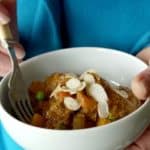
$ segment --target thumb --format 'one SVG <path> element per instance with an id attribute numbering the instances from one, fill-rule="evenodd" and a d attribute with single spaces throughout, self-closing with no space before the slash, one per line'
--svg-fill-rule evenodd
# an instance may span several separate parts
<path id="1" fill-rule="evenodd" d="M 0 10 L 2 10 L 0 14 L 1 14 L 1 20 L 5 21 L 4 22 L 3 24 L 7 24 L 9 21 L 10 26 L 12 30 L 13 35 L 17 41 L 19 39 L 18 36 L 17 24 L 16 9 L 16 0 L 0 0 L 1 1 L 0 4 Z"/>
<path id="2" fill-rule="evenodd" d="M 20 43 L 16 43 L 14 46 L 16 56 L 18 60 L 20 60 L 24 58 L 25 56 L 25 51 L 23 47 Z M 1 45 L 0 48 L 0 52 L 2 52 L 4 54 L 8 54 L 8 53 Z"/>
<path id="3" fill-rule="evenodd" d="M 2 24 L 6 24 L 11 21 L 10 20 L 10 19 L 8 11 L 1 5 L 3 4 L 0 4 L 0 23 Z"/>
<path id="4" fill-rule="evenodd" d="M 0 0 L 0 22 L 4 27 L 4 25 L 9 23 L 9 25 L 11 29 L 11 31 L 15 40 L 18 41 L 19 38 L 18 33 L 17 27 L 16 12 L 16 0 Z M 20 60 L 24 58 L 25 54 L 25 53 L 24 49 L 20 43 L 16 43 L 14 49 L 15 47 L 15 52 L 18 59 Z M 7 52 L 1 45 L 0 48 L 0 52 L 4 53 L 2 54 L 7 54 Z"/>
<path id="5" fill-rule="evenodd" d="M 7 13 L 6 11 L 6 10 L 5 11 L 2 7 L 2 11 L 4 11 L 4 14 L 6 12 L 7 16 L 9 12 L 9 17 L 13 19 L 14 20 L 16 20 L 16 0 L 0 0 L 0 4 L 6 8 L 4 9 L 7 9 Z"/>
<path id="6" fill-rule="evenodd" d="M 148 97 L 150 96 L 150 67 L 147 68 L 147 69 L 142 72 L 134 78 L 131 85 L 133 92 L 135 95 L 136 96 L 140 99 L 144 100 Z"/>

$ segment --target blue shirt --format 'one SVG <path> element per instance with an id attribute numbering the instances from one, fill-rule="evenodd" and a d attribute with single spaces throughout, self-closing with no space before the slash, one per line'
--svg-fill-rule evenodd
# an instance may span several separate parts
<path id="1" fill-rule="evenodd" d="M 128 53 L 135 54 L 150 43 L 150 1 L 148 0 L 136 1 L 138 0 L 29 0 L 31 1 L 23 0 L 18 0 L 18 24 L 20 33 L 20 37 L 21 41 L 26 49 L 27 53 L 27 57 L 31 57 L 40 53 L 57 49 L 64 47 L 89 46 L 104 47 L 117 49 Z"/>
<path id="2" fill-rule="evenodd" d="M 20 35 L 20 41 L 24 46 L 27 52 L 27 58 L 45 52 L 65 47 L 87 46 L 91 46 L 112 48 L 124 51 L 129 53 L 134 54 L 138 53 L 141 49 L 149 45 L 150 41 L 150 0 L 18 0 L 17 6 L 18 12 L 17 16 L 18 18 L 18 24 Z M 0 127 L 0 134 L 1 142 L 5 143 L 5 148 L 0 147 L 0 149 L 9 150 L 23 150 L 15 144 L 2 127 Z"/>

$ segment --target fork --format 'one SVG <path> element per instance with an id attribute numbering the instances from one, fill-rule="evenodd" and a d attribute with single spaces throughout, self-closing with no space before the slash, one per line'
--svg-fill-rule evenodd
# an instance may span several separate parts
<path id="1" fill-rule="evenodd" d="M 11 75 L 9 79 L 8 86 L 8 90 L 9 88 L 8 94 L 9 100 L 13 110 L 18 118 L 19 119 L 24 122 L 30 122 L 33 115 L 33 111 L 29 97 L 27 89 L 27 87 L 24 80 L 15 54 L 14 48 L 15 40 L 14 40 L 10 29 L 8 24 L 6 25 L 0 25 L 0 34 L 1 44 L 6 50 L 7 48 L 10 58 L 12 67 L 12 71 Z"/>

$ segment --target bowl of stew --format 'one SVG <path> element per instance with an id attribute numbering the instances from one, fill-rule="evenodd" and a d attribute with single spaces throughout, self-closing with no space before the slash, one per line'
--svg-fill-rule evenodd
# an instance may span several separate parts
<path id="1" fill-rule="evenodd" d="M 147 68 L 146 64 L 145 64 L 137 58 L 128 54 L 116 50 L 101 48 L 83 47 L 81 48 L 73 48 L 63 49 L 36 56 L 24 62 L 20 66 L 28 88 L 29 95 L 34 112 L 31 122 L 26 123 L 21 121 L 16 117 L 11 108 L 8 97 L 8 81 L 10 74 L 6 75 L 1 82 L 0 87 L 0 116 L 2 124 L 10 136 L 24 149 L 37 150 L 47 150 L 51 149 L 56 150 L 74 150 L 78 149 L 87 150 L 111 150 L 122 149 L 130 144 L 143 133 L 144 129 L 150 124 L 150 104 L 149 100 L 142 102 L 134 96 L 130 88 L 131 81 L 138 73 Z"/>

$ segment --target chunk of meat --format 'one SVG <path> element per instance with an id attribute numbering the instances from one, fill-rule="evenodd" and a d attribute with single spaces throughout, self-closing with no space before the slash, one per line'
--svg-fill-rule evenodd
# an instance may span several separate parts
<path id="1" fill-rule="evenodd" d="M 100 126 L 105 125 L 111 122 L 108 118 L 99 118 L 97 122 L 97 126 Z"/>
<path id="2" fill-rule="evenodd" d="M 128 97 L 126 98 L 117 93 L 104 79 L 102 83 L 102 84 L 106 91 L 109 98 L 108 105 L 109 103 L 109 110 L 115 118 L 119 118 L 118 119 L 123 117 L 132 112 L 140 106 L 140 101 L 133 95 L 132 91 L 127 88 L 119 87 L 121 91 L 122 90 L 123 90 L 128 93 Z"/>
<path id="3" fill-rule="evenodd" d="M 45 111 L 49 108 L 49 101 L 45 101 L 47 100 L 39 102 L 37 102 L 36 105 L 35 103 L 33 108 L 35 113 L 38 113 L 42 115 L 45 115 Z"/>
<path id="4" fill-rule="evenodd" d="M 86 113 L 87 117 L 93 121 L 96 121 L 97 115 L 97 103 L 94 99 L 89 96 L 88 96 L 82 91 L 83 92 L 78 92 L 77 95 L 77 99 L 81 104 L 81 108 L 85 115 Z"/>
<path id="5" fill-rule="evenodd" d="M 46 87 L 45 83 L 41 81 L 33 81 L 30 85 L 28 91 L 29 89 L 29 93 L 32 95 L 34 95 L 39 91 L 45 91 L 45 87 Z"/>
<path id="6" fill-rule="evenodd" d="M 49 97 L 48 99 L 48 95 L 45 94 L 45 83 L 41 81 L 33 81 L 30 85 L 28 89 L 30 98 L 31 100 L 32 106 L 35 112 L 38 112 L 39 109 L 41 113 L 41 107 L 38 105 L 42 103 L 42 104 L 46 102 L 44 101 L 45 102 L 41 101 L 43 102 L 38 102 L 36 98 L 37 93 L 40 91 L 44 92 L 45 96 L 44 100 L 45 99 L 46 100 L 47 99 L 48 101 Z"/>
<path id="7" fill-rule="evenodd" d="M 35 126 L 42 127 L 44 126 L 45 122 L 45 121 L 44 117 L 37 113 L 35 113 L 32 118 L 31 124 Z"/>
<path id="8" fill-rule="evenodd" d="M 63 102 L 65 97 L 70 97 L 71 96 L 69 92 L 58 92 L 57 95 L 57 99 L 61 102 Z"/>
<path id="9" fill-rule="evenodd" d="M 81 129 L 86 127 L 86 119 L 84 114 L 79 112 L 79 114 L 78 112 L 75 116 L 74 114 L 72 125 L 72 128 L 75 129 Z"/>
<path id="10" fill-rule="evenodd" d="M 66 126 L 66 128 L 69 128 L 70 124 L 70 119 L 72 112 L 70 110 L 66 109 L 66 108 L 60 100 L 56 99 L 54 99 L 54 98 L 50 100 L 50 104 L 45 116 L 48 121 L 47 122 L 46 127 L 48 128 L 59 129 L 59 127 L 63 126 L 61 125 Z"/>
<path id="11" fill-rule="evenodd" d="M 56 88 L 58 84 L 63 85 L 64 85 L 67 80 L 68 80 L 65 75 L 66 74 L 60 73 L 56 73 L 52 74 L 52 75 L 47 77 L 45 81 L 46 87 L 46 93 L 50 93 L 49 94 Z"/>

